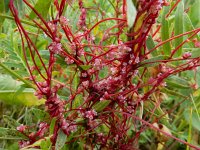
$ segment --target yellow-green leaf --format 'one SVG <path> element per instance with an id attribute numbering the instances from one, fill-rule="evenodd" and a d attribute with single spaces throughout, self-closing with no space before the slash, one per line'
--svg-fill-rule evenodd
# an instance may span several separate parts
<path id="1" fill-rule="evenodd" d="M 9 76 L 5 75 L 1 75 L 0 78 L 0 101 L 1 101 L 8 104 L 17 105 L 34 106 L 44 104 L 45 100 L 44 99 L 38 100 L 39 99 L 35 96 L 34 95 L 34 90 L 30 88 L 24 88 L 22 82 L 17 81 L 12 78 Z"/>

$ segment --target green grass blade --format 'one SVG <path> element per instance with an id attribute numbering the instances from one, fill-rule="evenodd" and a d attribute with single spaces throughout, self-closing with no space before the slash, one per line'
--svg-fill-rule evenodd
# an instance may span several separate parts
<path id="1" fill-rule="evenodd" d="M 180 2 L 177 7 L 177 9 L 175 13 L 175 23 L 174 30 L 175 36 L 178 35 L 179 35 L 183 33 L 183 23 L 184 25 L 183 18 L 184 10 L 184 6 L 183 2 Z M 175 48 L 179 46 L 183 41 L 183 37 L 178 37 L 180 38 L 175 39 Z M 175 57 L 177 57 L 181 56 L 182 52 L 182 48 L 181 46 L 175 54 Z"/>
<path id="2" fill-rule="evenodd" d="M 169 10 L 169 7 L 165 7 L 163 8 L 162 17 L 162 22 L 161 31 L 161 35 L 162 41 L 164 41 L 170 38 L 169 29 L 169 24 L 167 19 L 166 21 L 166 17 L 165 17 Z M 164 54 L 169 55 L 171 54 L 171 47 L 169 42 L 168 42 L 164 44 L 163 43 L 163 48 Z"/>

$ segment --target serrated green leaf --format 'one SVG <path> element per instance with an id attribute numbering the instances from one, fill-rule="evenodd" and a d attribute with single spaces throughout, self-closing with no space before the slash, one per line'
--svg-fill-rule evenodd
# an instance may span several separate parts
<path id="1" fill-rule="evenodd" d="M 45 19 L 47 17 L 49 10 L 52 0 L 38 0 L 34 7 L 35 10 Z M 35 12 L 33 11 L 31 11 L 30 16 L 29 14 L 30 19 L 34 19 L 36 16 Z"/>
<path id="2" fill-rule="evenodd" d="M 131 28 L 133 25 L 135 21 L 137 13 L 137 11 L 132 1 L 133 0 L 127 0 L 127 23 L 129 28 Z"/>
<path id="3" fill-rule="evenodd" d="M 184 5 L 182 1 L 178 4 L 175 14 L 175 19 L 174 30 L 174 34 L 175 36 L 183 33 L 183 26 L 184 22 L 183 19 L 184 9 Z M 175 44 L 175 48 L 179 46 L 183 41 L 183 36 L 180 37 L 175 39 L 174 42 Z M 177 57 L 181 56 L 182 54 L 182 47 L 180 47 L 176 52 L 174 56 Z"/>

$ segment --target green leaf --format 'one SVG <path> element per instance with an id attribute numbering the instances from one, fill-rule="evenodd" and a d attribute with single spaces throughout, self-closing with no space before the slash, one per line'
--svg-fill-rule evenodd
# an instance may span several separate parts
<path id="1" fill-rule="evenodd" d="M 41 142 L 40 146 L 41 150 L 49 150 L 53 148 L 51 148 L 52 144 L 50 138 L 47 139 L 42 141 Z"/>
<path id="2" fill-rule="evenodd" d="M 39 52 L 42 58 L 48 60 L 49 60 L 50 54 L 48 50 L 40 50 Z M 57 61 L 55 62 L 62 65 L 66 65 L 66 63 L 63 57 L 62 57 L 58 55 L 55 56 Z M 36 61 L 38 59 L 39 61 L 38 57 L 36 57 Z"/>
<path id="3" fill-rule="evenodd" d="M 195 29 L 192 23 L 192 22 L 189 17 L 187 13 L 184 13 L 184 28 L 185 32 L 190 31 Z M 199 40 L 200 40 L 199 35 L 198 37 L 198 33 L 195 37 Z M 189 34 L 188 36 L 192 35 L 193 34 Z"/>
<path id="4" fill-rule="evenodd" d="M 74 8 L 68 5 L 66 9 L 66 14 L 65 12 L 66 18 L 69 18 L 67 19 L 71 20 L 71 24 L 73 25 L 77 24 L 79 19 L 80 13 L 80 11 L 78 9 L 74 10 Z M 72 26 L 72 31 L 76 31 L 74 30 L 77 29 L 77 26 Z M 84 1 L 87 2 L 89 1 Z"/>
<path id="5" fill-rule="evenodd" d="M 25 83 L 28 87 L 35 88 L 35 86 L 28 81 L 23 79 L 21 76 L 14 71 L 10 69 L 6 66 L 0 62 L 0 66 L 7 71 L 10 75 L 15 77 Z"/>
<path id="6" fill-rule="evenodd" d="M 150 50 L 154 48 L 155 46 L 155 44 L 153 40 L 152 36 L 149 35 L 146 41 L 147 48 Z M 158 55 L 157 50 L 155 50 L 151 53 L 153 56 L 157 56 Z"/>
<path id="7" fill-rule="evenodd" d="M 51 136 L 54 132 L 54 128 L 57 120 L 57 118 L 53 118 L 51 121 L 51 123 L 49 129 L 50 134 Z"/>
<path id="8" fill-rule="evenodd" d="M 191 139 L 192 135 L 191 137 L 192 131 L 192 123 L 193 119 L 192 118 L 193 110 L 194 109 L 190 108 L 190 118 L 189 116 L 190 120 L 189 123 L 188 136 L 187 140 L 190 144 L 191 142 L 191 141 L 192 137 Z M 189 146 L 187 144 L 187 150 L 189 150 Z"/>
<path id="9" fill-rule="evenodd" d="M 195 58 L 200 57 L 200 48 L 185 48 L 182 50 L 189 52 L 191 52 L 192 55 L 191 58 Z"/>
<path id="10" fill-rule="evenodd" d="M 190 6 L 189 15 L 191 20 L 193 25 L 194 25 L 195 29 L 197 27 L 199 27 L 200 21 L 199 22 L 200 12 L 200 8 L 199 10 L 200 6 L 200 1 L 199 0 L 195 0 L 191 7 Z"/>
<path id="11" fill-rule="evenodd" d="M 158 105 L 154 102 L 152 101 L 145 101 L 144 105 L 144 109 L 150 113 L 152 113 L 152 110 L 156 109 L 155 110 L 153 114 L 154 115 L 158 117 L 163 116 L 160 120 L 160 122 L 167 126 L 170 126 L 168 114 L 165 114 L 165 113 L 160 106 L 156 106 Z"/>
<path id="12" fill-rule="evenodd" d="M 52 0 L 38 0 L 34 7 L 35 10 L 45 19 L 47 17 L 49 10 L 49 9 L 51 5 Z M 32 10 L 29 16 L 31 18 L 29 19 L 34 19 L 36 16 L 35 12 Z"/>
<path id="13" fill-rule="evenodd" d="M 40 150 L 42 149 L 34 148 L 23 148 L 20 150 Z"/>
<path id="14" fill-rule="evenodd" d="M 22 150 L 32 150 L 35 149 L 31 147 L 37 147 L 42 145 L 43 144 L 45 143 L 43 142 L 50 141 L 51 136 L 47 136 L 49 137 L 45 137 L 43 138 L 38 140 L 31 145 L 29 145 L 21 149 Z M 38 148 L 38 150 L 39 150 L 39 149 Z"/>
<path id="15" fill-rule="evenodd" d="M 0 13 L 2 13 L 2 15 L 5 11 L 5 5 L 4 0 L 1 0 L 0 5 Z M 5 19 L 6 18 L 4 18 L 0 16 L 0 34 L 1 32 L 1 28 Z"/>
<path id="16" fill-rule="evenodd" d="M 73 85 L 74 89 L 77 89 L 79 84 L 80 80 L 79 76 L 77 72 L 76 71 L 74 77 L 73 81 Z"/>
<path id="17" fill-rule="evenodd" d="M 16 121 L 16 120 L 9 116 L 5 115 L 3 117 L 4 122 L 11 128 L 16 129 L 16 126 L 17 128 L 20 124 L 20 123 Z"/>
<path id="18" fill-rule="evenodd" d="M 166 82 L 169 87 L 172 87 L 180 89 L 186 89 L 190 88 L 190 86 L 187 80 L 184 79 L 180 77 L 176 76 L 172 76 L 168 78 L 167 77 Z"/>
<path id="19" fill-rule="evenodd" d="M 163 8 L 162 17 L 162 22 L 161 31 L 161 35 L 162 41 L 164 41 L 170 38 L 169 29 L 169 24 L 167 19 L 166 21 L 166 14 L 168 13 L 169 9 L 169 7 L 165 7 Z M 169 55 L 171 54 L 171 47 L 169 42 L 168 42 L 164 44 L 163 43 L 163 48 L 164 54 Z"/>
<path id="20" fill-rule="evenodd" d="M 112 101 L 108 100 L 103 100 L 99 102 L 94 105 L 93 108 L 96 112 L 100 112 L 104 110 L 110 103 Z"/>
<path id="21" fill-rule="evenodd" d="M 139 62 L 139 67 L 141 65 L 143 67 L 150 67 L 158 65 L 161 61 L 166 60 L 170 57 L 166 55 L 161 55 L 148 59 L 145 60 L 140 63 Z"/>
<path id="22" fill-rule="evenodd" d="M 19 148 L 20 150 L 19 145 L 17 141 L 15 143 L 14 141 L 11 145 L 10 143 L 7 150 L 19 150 Z M 2 150 L 1 147 L 0 150 Z"/>
<path id="23" fill-rule="evenodd" d="M 178 4 L 177 9 L 175 13 L 175 19 L 174 32 L 175 36 L 183 33 L 183 23 L 184 25 L 183 19 L 184 9 L 184 5 L 182 1 Z M 175 48 L 179 46 L 183 41 L 183 36 L 180 36 L 182 37 L 177 38 L 173 41 L 175 41 Z M 176 51 L 175 56 L 176 57 L 178 57 L 182 55 L 182 47 L 181 47 Z"/>
<path id="24" fill-rule="evenodd" d="M 93 66 L 89 65 L 80 65 L 81 69 L 85 70 L 85 71 L 91 68 Z"/>
<path id="25" fill-rule="evenodd" d="M 5 12 L 8 12 L 9 10 L 9 4 L 10 0 L 4 0 L 5 8 Z"/>
<path id="26" fill-rule="evenodd" d="M 9 76 L 5 75 L 1 75 L 0 78 L 0 101 L 2 101 L 8 104 L 10 104 L 15 105 L 15 104 L 19 105 L 32 106 L 44 104 L 45 99 L 38 100 L 37 97 L 34 96 L 34 90 L 30 88 L 25 88 L 21 86 L 22 84 L 22 82 L 17 81 L 13 79 Z"/>
<path id="27" fill-rule="evenodd" d="M 200 119 L 196 111 L 193 111 L 192 114 L 192 119 L 191 117 L 192 121 L 192 126 L 198 130 L 200 131 Z M 184 112 L 184 116 L 187 122 L 190 123 L 190 109 L 186 109 Z"/>
<path id="28" fill-rule="evenodd" d="M 38 119 L 36 120 L 42 120 L 43 121 L 49 119 L 49 117 L 50 117 L 48 113 L 43 110 L 38 109 L 36 108 L 32 108 L 30 111 L 33 115 L 34 116 Z"/>
<path id="29" fill-rule="evenodd" d="M 109 131 L 109 127 L 107 125 L 103 124 L 99 125 L 95 130 L 99 133 L 108 133 Z"/>
<path id="30" fill-rule="evenodd" d="M 200 57 L 200 48 L 195 48 L 191 49 L 192 51 L 191 50 L 192 56 L 190 57 L 195 58 Z"/>
<path id="31" fill-rule="evenodd" d="M 178 97 L 182 98 L 186 98 L 188 97 L 176 91 L 165 88 L 163 88 L 162 87 L 161 92 L 165 92 L 164 93 L 172 95 Z"/>
<path id="32" fill-rule="evenodd" d="M 12 140 L 10 139 L 15 140 L 26 139 L 25 136 L 24 137 L 21 133 L 14 129 L 12 129 L 0 127 L 0 139 L 5 139 L 3 140 L 8 139 L 9 139 Z"/>
<path id="33" fill-rule="evenodd" d="M 129 28 L 131 28 L 133 25 L 135 21 L 137 13 L 137 11 L 132 1 L 133 0 L 127 0 L 127 23 Z"/>
<path id="34" fill-rule="evenodd" d="M 77 108 L 81 105 L 83 101 L 83 97 L 82 94 L 77 94 L 79 95 L 76 95 L 75 99 L 74 99 L 72 108 L 76 109 Z"/>
<path id="35" fill-rule="evenodd" d="M 67 135 L 61 130 L 59 130 L 57 139 L 55 147 L 55 150 L 61 150 L 63 146 L 64 146 L 67 139 Z"/>

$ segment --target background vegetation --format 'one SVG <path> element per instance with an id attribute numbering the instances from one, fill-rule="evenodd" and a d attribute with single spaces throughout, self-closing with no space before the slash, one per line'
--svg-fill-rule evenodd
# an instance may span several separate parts
<path id="1" fill-rule="evenodd" d="M 19 148 L 18 142 L 26 137 L 16 130 L 20 123 L 31 127 L 33 132 L 38 128 L 35 125 L 41 122 L 48 122 L 51 126 L 53 121 L 49 122 L 49 115 L 45 110 L 45 97 L 39 100 L 34 94 L 36 87 L 29 79 L 29 73 L 23 53 L 21 38 L 13 17 L 8 6 L 9 0 L 1 0 L 0 3 L 0 149 L 14 150 Z M 165 132 L 198 147 L 200 142 L 200 87 L 200 71 L 199 66 L 195 68 L 169 76 L 165 81 L 167 86 L 159 86 L 159 93 L 154 92 L 151 96 L 152 101 L 145 101 L 142 106 L 138 106 L 137 116 L 148 114 L 149 123 L 159 128 Z M 174 10 L 166 17 L 177 1 L 171 0 L 169 6 L 164 7 L 159 13 L 156 24 L 154 24 L 145 42 L 149 51 L 161 42 L 172 37 L 200 28 L 200 0 L 182 0 Z M 24 4 L 22 0 L 15 0 L 15 4 L 24 27 L 30 36 L 45 63 L 47 63 L 49 58 L 49 54 L 47 50 L 51 40 L 32 21 L 32 19 L 38 19 L 32 10 Z M 142 63 L 147 63 L 146 67 L 148 71 L 143 78 L 139 78 L 143 70 L 139 70 L 138 80 L 147 80 L 156 74 L 161 63 L 160 60 L 166 61 L 172 50 L 191 36 L 193 32 L 190 33 L 162 45 L 152 52 L 150 57 Z M 138 149 L 189 149 L 189 146 L 171 138 L 167 137 L 161 133 L 148 128 L 143 131 L 140 135 Z M 91 28 L 97 20 L 113 17 L 117 3 L 117 0 L 83 0 L 85 9 L 87 7 L 87 27 Z M 62 57 L 56 56 L 57 60 L 52 73 L 53 77 L 52 82 L 55 84 L 60 83 L 67 87 L 71 86 L 75 91 L 80 81 L 79 76 L 76 72 L 77 67 L 74 65 L 67 65 L 65 61 Z M 185 43 L 175 55 L 173 59 L 179 59 L 187 52 L 191 53 L 191 58 L 200 58 L 200 40 L 199 33 Z M 50 20 L 55 16 L 56 10 L 52 0 L 31 0 L 30 2 L 41 15 L 46 20 Z M 78 2 L 76 1 L 69 1 L 64 10 L 63 15 L 69 19 L 72 31 L 76 32 L 78 28 L 77 24 L 81 13 L 79 9 Z M 60 133 L 59 135 L 56 149 L 82 149 L 88 145 L 82 141 L 74 142 L 64 146 L 64 142 L 72 140 L 72 136 L 66 137 Z M 97 42 L 100 42 L 104 35 L 105 30 L 114 25 L 114 20 L 95 27 L 91 34 L 95 36 Z M 48 135 L 46 140 L 35 143 L 35 148 L 39 147 L 44 150 L 51 149 L 50 141 Z M 59 91 L 59 96 L 65 100 L 67 100 L 71 92 L 69 88 L 64 88 Z M 168 66 L 174 67 L 187 61 L 182 59 L 179 61 L 168 62 Z M 104 45 L 117 44 L 117 39 L 114 37 L 105 41 Z M 108 72 L 108 68 L 103 68 L 99 74 L 99 78 L 105 78 Z M 83 97 L 79 95 L 73 105 L 78 105 Z M 142 88 L 139 94 L 143 94 L 148 89 Z M 29 63 L 33 65 L 30 55 L 27 55 Z M 87 70 L 91 67 L 86 65 L 81 68 Z M 125 34 L 120 37 L 126 40 L 127 36 Z M 155 125 L 152 120 L 160 120 Z M 153 34 L 159 28 L 161 29 L 154 36 Z M 34 57 L 37 63 L 39 61 L 38 57 Z M 164 126 L 161 129 L 159 123 Z M 24 48 L 28 49 L 27 43 Z M 24 15 L 31 15 L 28 18 Z M 129 16 L 128 19 L 135 19 Z M 42 65 L 38 63 L 39 68 Z M 87 53 L 90 50 L 86 49 Z"/>

